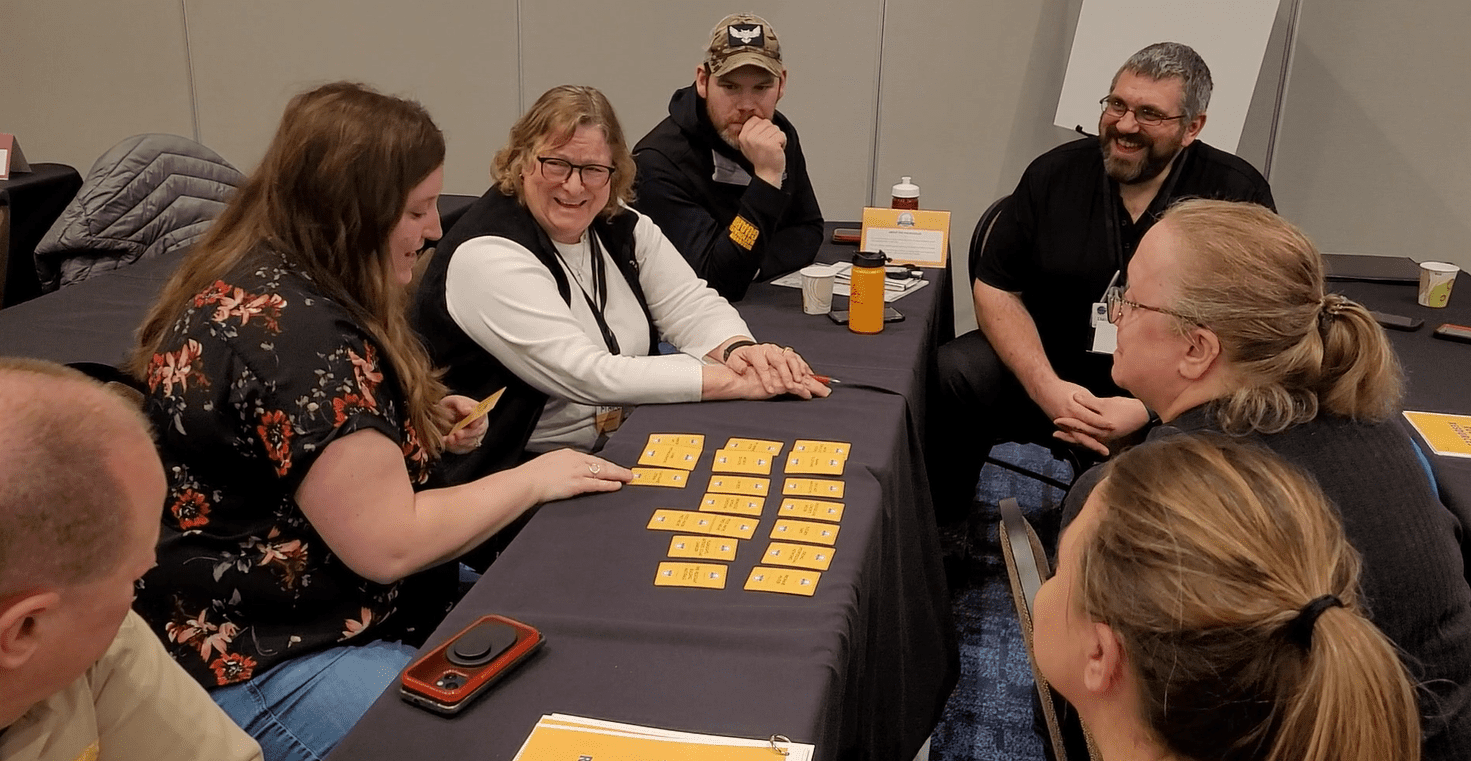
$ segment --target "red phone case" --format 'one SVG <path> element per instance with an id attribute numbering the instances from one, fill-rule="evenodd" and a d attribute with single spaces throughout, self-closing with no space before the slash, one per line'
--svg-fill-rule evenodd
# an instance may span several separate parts
<path id="1" fill-rule="evenodd" d="M 410 665 L 401 676 L 401 697 L 407 702 L 434 712 L 449 715 L 455 715 L 488 687 L 539 649 L 545 640 L 538 630 L 520 621 L 497 615 L 486 615 L 472 623 L 454 636 Z M 459 637 L 488 621 L 503 623 L 516 630 L 516 640 L 508 649 L 483 666 L 465 667 L 451 663 L 446 656 L 447 650 Z M 464 685 L 449 690 L 435 684 L 440 678 L 451 673 L 465 679 Z"/>

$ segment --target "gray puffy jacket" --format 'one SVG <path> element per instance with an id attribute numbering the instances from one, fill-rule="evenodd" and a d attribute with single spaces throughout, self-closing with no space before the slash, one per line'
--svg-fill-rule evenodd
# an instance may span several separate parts
<path id="1" fill-rule="evenodd" d="M 106 271 L 191 246 L 222 211 L 235 190 L 246 178 L 215 152 L 191 140 L 173 135 L 143 134 L 122 141 L 97 160 L 85 178 L 81 189 L 35 250 L 37 272 L 44 291 L 49 292 Z"/>

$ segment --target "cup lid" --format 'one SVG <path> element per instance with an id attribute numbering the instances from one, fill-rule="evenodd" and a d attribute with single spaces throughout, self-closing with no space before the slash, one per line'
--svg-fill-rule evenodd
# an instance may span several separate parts
<path id="1" fill-rule="evenodd" d="M 854 266 L 863 267 L 883 267 L 888 258 L 882 251 L 874 252 L 857 251 L 853 255 L 852 262 Z"/>
<path id="2" fill-rule="evenodd" d="M 911 177 L 907 176 L 903 176 L 900 183 L 896 184 L 892 187 L 892 196 L 898 198 L 917 198 L 920 194 L 920 188 L 911 182 Z"/>

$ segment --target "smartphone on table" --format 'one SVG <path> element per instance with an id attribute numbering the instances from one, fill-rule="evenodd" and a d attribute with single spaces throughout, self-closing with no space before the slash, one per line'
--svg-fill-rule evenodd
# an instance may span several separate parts
<path id="1" fill-rule="evenodd" d="M 539 650 L 545 640 L 539 631 L 524 623 L 503 616 L 487 615 L 470 625 L 446 642 L 412 663 L 401 676 L 401 696 L 406 702 L 439 714 L 455 715 L 502 677 Z"/>

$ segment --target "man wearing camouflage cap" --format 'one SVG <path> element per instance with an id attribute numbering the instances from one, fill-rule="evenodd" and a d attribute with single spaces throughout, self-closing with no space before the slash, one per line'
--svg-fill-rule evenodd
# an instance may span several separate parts
<path id="1" fill-rule="evenodd" d="M 823 237 L 823 222 L 795 129 L 775 107 L 784 93 L 787 76 L 777 35 L 766 20 L 750 14 L 734 14 L 723 19 L 712 31 L 703 62 L 696 68 L 694 84 L 673 93 L 668 116 L 637 144 L 634 151 L 638 169 L 636 192 L 638 209 L 652 218 L 700 276 L 731 302 L 742 298 L 753 279 L 771 279 L 811 263 Z"/>

